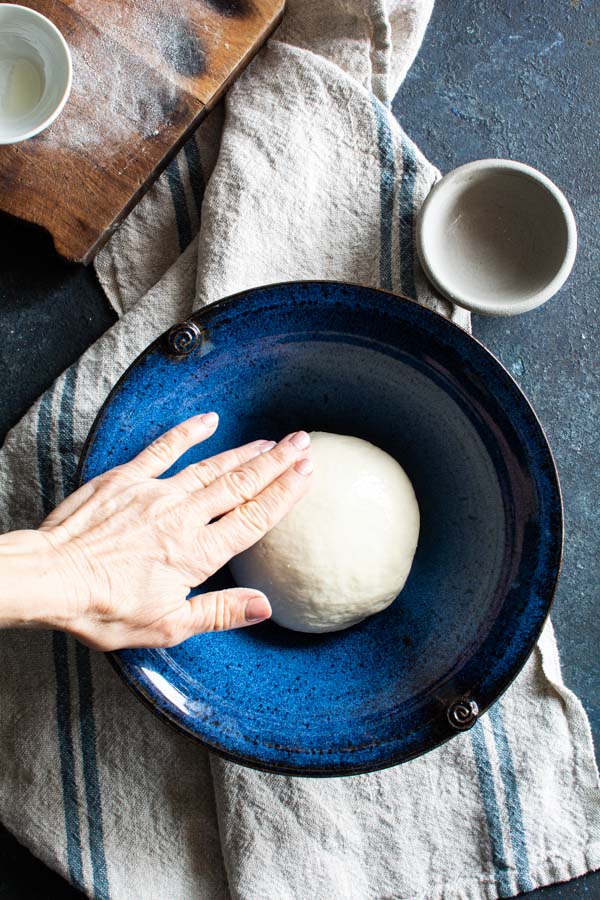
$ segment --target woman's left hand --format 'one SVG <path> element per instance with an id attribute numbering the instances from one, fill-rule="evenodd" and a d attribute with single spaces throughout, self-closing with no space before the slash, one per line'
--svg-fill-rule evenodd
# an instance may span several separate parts
<path id="1" fill-rule="evenodd" d="M 6 600 L 0 603 L 0 624 L 63 628 L 92 648 L 104 650 L 140 646 L 172 646 L 199 632 L 234 628 L 264 620 L 271 612 L 267 598 L 261 592 L 241 587 L 187 598 L 191 588 L 201 584 L 233 556 L 248 548 L 279 522 L 310 485 L 310 439 L 305 432 L 295 432 L 280 442 L 258 441 L 191 465 L 171 477 L 159 478 L 189 449 L 212 435 L 219 421 L 215 413 L 193 417 L 167 432 L 132 460 L 86 483 L 58 506 L 37 531 L 18 532 L 0 537 L 0 589 Z"/>

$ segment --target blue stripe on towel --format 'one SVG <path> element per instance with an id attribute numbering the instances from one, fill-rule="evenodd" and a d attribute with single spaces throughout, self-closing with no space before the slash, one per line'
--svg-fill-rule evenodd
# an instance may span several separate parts
<path id="1" fill-rule="evenodd" d="M 380 165 L 380 266 L 379 277 L 380 287 L 390 290 L 393 288 L 392 271 L 392 248 L 393 214 L 395 179 L 395 164 L 392 134 L 387 117 L 389 113 L 377 98 L 373 96 L 372 103 L 377 125 L 377 137 Z"/>
<path id="2" fill-rule="evenodd" d="M 65 827 L 68 878 L 77 886 L 83 888 L 83 875 L 77 786 L 75 776 L 74 755 L 71 728 L 70 683 L 67 638 L 63 632 L 54 631 L 52 635 L 53 660 L 55 669 L 57 734 Z M 55 506 L 56 494 L 52 468 L 50 441 L 52 420 L 51 415 L 54 393 L 54 387 L 43 395 L 39 407 L 36 437 L 38 473 L 44 514 L 48 515 Z"/>
<path id="3" fill-rule="evenodd" d="M 195 137 L 191 137 L 184 145 L 184 151 L 187 161 L 190 179 L 190 183 L 196 206 L 198 217 L 200 217 L 205 188 L 204 174 L 201 163 L 199 151 L 196 142 Z"/>
<path id="4" fill-rule="evenodd" d="M 66 371 L 57 427 L 57 436 L 58 452 L 61 464 L 63 493 L 63 497 L 67 497 L 75 487 L 74 479 L 77 463 L 74 450 L 73 427 L 74 397 L 79 364 L 75 364 Z"/>
<path id="5" fill-rule="evenodd" d="M 96 730 L 93 706 L 93 682 L 90 655 L 88 648 L 76 642 L 76 657 L 79 692 L 79 709 L 84 781 L 88 814 L 88 829 L 95 900 L 109 900 L 109 889 L 106 866 L 101 795 L 96 752 Z"/>
<path id="6" fill-rule="evenodd" d="M 525 831 L 519 792 L 511 750 L 504 724 L 501 703 L 499 700 L 489 711 L 489 717 L 491 722 L 499 760 L 500 773 L 503 782 L 510 832 L 510 839 L 517 872 L 519 892 L 532 891 L 534 887 L 530 873 Z"/>
<path id="7" fill-rule="evenodd" d="M 175 217 L 180 248 L 181 252 L 188 246 L 192 239 L 192 227 L 186 199 L 184 187 L 179 168 L 178 157 L 176 156 L 171 162 L 166 169 L 166 177 L 170 190 L 175 212 Z"/>
<path id="8" fill-rule="evenodd" d="M 94 891 L 97 900 L 108 900 L 109 896 L 105 855 L 101 798 L 96 749 L 96 731 L 93 704 L 93 684 L 89 649 L 76 642 L 76 659 L 79 701 L 79 714 L 84 785 L 87 807 L 89 843 Z M 60 407 L 58 426 L 58 440 L 62 469 L 63 493 L 65 497 L 75 488 L 74 477 L 76 469 L 76 460 L 74 440 L 74 407 L 78 368 L 75 364 L 66 373 Z"/>
<path id="9" fill-rule="evenodd" d="M 497 889 L 500 897 L 511 897 L 514 893 L 511 886 L 510 869 L 506 857 L 500 814 L 491 763 L 485 742 L 485 738 L 482 725 L 479 721 L 469 732 L 475 761 L 491 847 Z"/>
<path id="10" fill-rule="evenodd" d="M 44 517 L 48 516 L 53 509 L 56 503 L 55 488 L 54 484 L 52 462 L 50 450 L 51 420 L 51 412 L 55 389 L 53 385 L 42 397 L 38 411 L 38 420 L 36 436 L 36 442 L 37 462 L 42 506 Z"/>
<path id="11" fill-rule="evenodd" d="M 403 163 L 402 176 L 399 193 L 399 235 L 400 257 L 400 291 L 406 296 L 412 299 L 417 299 L 414 271 L 415 252 L 414 235 L 414 221 L 416 213 L 414 206 L 414 190 L 417 174 L 417 164 L 413 147 L 404 136 L 402 142 Z"/>
<path id="12" fill-rule="evenodd" d="M 84 889 L 77 787 L 75 773 L 74 755 L 71 728 L 70 680 L 67 637 L 63 631 L 53 631 L 53 652 L 56 682 L 56 702 L 58 738 L 67 848 L 67 864 L 70 881 L 79 888 Z"/>

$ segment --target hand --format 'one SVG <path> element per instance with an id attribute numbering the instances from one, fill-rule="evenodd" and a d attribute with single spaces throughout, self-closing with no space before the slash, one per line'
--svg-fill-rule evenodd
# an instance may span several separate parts
<path id="1" fill-rule="evenodd" d="M 13 552 L 36 554 L 54 594 L 43 614 L 30 617 L 28 624 L 64 628 L 90 647 L 103 650 L 140 646 L 173 646 L 196 633 L 239 627 L 267 619 L 271 613 L 268 601 L 259 591 L 239 588 L 187 598 L 191 588 L 201 584 L 232 557 L 252 545 L 281 520 L 309 486 L 311 469 L 309 436 L 300 431 L 278 443 L 258 441 L 191 465 L 172 477 L 157 479 L 187 450 L 211 436 L 219 423 L 215 413 L 192 417 L 160 437 L 134 459 L 88 482 L 59 505 L 36 532 L 19 532 L 6 536 L 9 544 L 0 547 L 0 560 L 9 554 L 12 539 Z"/>

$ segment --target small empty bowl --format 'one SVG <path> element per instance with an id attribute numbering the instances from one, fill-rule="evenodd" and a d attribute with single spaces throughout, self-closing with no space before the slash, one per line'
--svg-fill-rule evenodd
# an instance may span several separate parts
<path id="1" fill-rule="evenodd" d="M 19 142 L 34 136 L 49 126 L 61 112 L 69 96 L 72 80 L 72 65 L 70 51 L 61 33 L 51 21 L 39 13 L 26 7 L 10 4 L 0 4 L 0 144 L 10 144 Z"/>
<path id="2" fill-rule="evenodd" d="M 417 224 L 417 248 L 426 276 L 443 295 L 469 310 L 485 314 L 512 315 L 529 311 L 549 300 L 566 281 L 575 260 L 577 237 L 575 219 L 566 198 L 550 179 L 530 166 L 510 160 L 489 159 L 470 163 L 453 170 L 435 185 L 423 204 Z"/>

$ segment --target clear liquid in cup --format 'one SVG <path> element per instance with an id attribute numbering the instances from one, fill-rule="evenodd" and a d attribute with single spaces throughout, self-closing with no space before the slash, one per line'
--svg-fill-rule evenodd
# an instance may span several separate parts
<path id="1" fill-rule="evenodd" d="M 45 82 L 43 62 L 40 55 L 29 43 L 19 36 L 5 34 L 0 37 L 0 116 L 4 119 L 19 119 L 28 115 L 34 110 L 40 101 L 44 92 Z"/>

